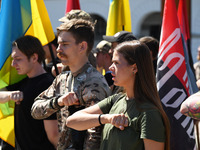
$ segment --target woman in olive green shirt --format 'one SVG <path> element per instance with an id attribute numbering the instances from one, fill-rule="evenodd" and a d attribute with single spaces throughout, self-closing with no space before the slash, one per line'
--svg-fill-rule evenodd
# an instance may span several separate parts
<path id="1" fill-rule="evenodd" d="M 116 48 L 115 47 L 112 61 L 113 63 L 109 68 L 112 72 L 113 79 L 116 86 L 121 86 L 125 89 L 125 93 L 115 94 L 103 100 L 95 105 L 75 113 L 67 119 L 67 126 L 68 126 L 77 130 L 83 130 L 105 124 L 102 135 L 101 149 L 103 150 L 108 149 L 123 150 L 169 150 L 169 134 L 170 132 L 168 119 L 162 107 L 157 91 L 155 77 L 153 70 L 153 66 L 151 58 L 150 51 L 146 45 L 142 44 L 138 41 L 130 41 L 119 44 Z"/>

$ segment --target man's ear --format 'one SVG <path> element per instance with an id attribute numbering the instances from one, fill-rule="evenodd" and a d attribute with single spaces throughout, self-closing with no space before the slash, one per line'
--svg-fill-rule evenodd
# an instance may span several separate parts
<path id="1" fill-rule="evenodd" d="M 105 53 L 106 58 L 111 59 L 112 59 L 109 53 Z"/>
<path id="2" fill-rule="evenodd" d="M 34 61 L 32 62 L 37 62 L 38 60 L 38 54 L 34 53 L 31 57 L 31 59 Z"/>
<path id="3" fill-rule="evenodd" d="M 80 44 L 80 50 L 81 54 L 82 52 L 87 50 L 88 46 L 88 45 L 86 41 L 82 41 Z"/>

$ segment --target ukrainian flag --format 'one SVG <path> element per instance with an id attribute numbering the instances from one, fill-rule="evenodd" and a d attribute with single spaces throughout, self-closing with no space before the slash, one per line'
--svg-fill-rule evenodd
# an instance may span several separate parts
<path id="1" fill-rule="evenodd" d="M 108 17 L 107 23 L 106 34 L 107 36 L 111 36 L 120 31 L 122 31 L 122 30 L 131 32 L 131 15 L 130 11 L 129 0 L 110 0 L 110 5 Z"/>
<path id="2" fill-rule="evenodd" d="M 2 0 L 1 6 L 0 17 L 0 75 L 0 89 L 12 84 L 19 82 L 24 76 L 17 75 L 17 73 L 15 69 L 11 67 L 11 61 L 12 42 L 18 38 L 24 35 L 31 35 L 37 37 L 41 41 L 42 45 L 45 45 L 52 41 L 55 37 L 47 11 L 43 0 Z M 15 146 L 14 141 L 14 116 L 13 118 L 14 103 L 11 102 L 3 104 L 0 104 L 0 138 L 7 142 L 13 146 Z"/>

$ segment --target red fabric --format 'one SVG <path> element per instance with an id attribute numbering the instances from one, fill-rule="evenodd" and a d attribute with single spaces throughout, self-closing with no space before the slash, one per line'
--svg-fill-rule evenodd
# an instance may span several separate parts
<path id="1" fill-rule="evenodd" d="M 188 86 L 186 86 L 188 81 L 187 76 L 183 79 L 184 74 L 186 73 L 186 69 L 184 53 L 183 45 L 181 37 L 181 32 L 178 20 L 175 2 L 174 0 L 166 0 L 165 3 L 164 10 L 163 19 L 160 42 L 159 53 L 159 59 L 163 59 L 161 60 L 166 63 L 167 67 L 171 70 L 173 70 L 173 72 L 180 81 L 184 87 L 187 92 L 187 94 L 189 94 L 189 90 Z"/>
<path id="2" fill-rule="evenodd" d="M 157 86 L 159 93 L 160 98 L 163 105 L 163 109 L 164 109 L 170 121 L 171 130 L 170 143 L 170 150 L 190 150 L 194 149 L 195 145 L 194 130 L 194 125 L 192 119 L 181 114 L 180 111 L 180 107 L 182 103 L 189 95 L 189 88 L 190 84 L 188 81 L 188 73 L 186 70 L 186 63 L 181 33 L 181 31 L 178 20 L 176 7 L 175 0 L 165 0 L 164 11 L 163 17 L 161 34 L 159 51 L 157 63 L 157 72 L 156 76 L 157 82 Z"/>
<path id="3" fill-rule="evenodd" d="M 180 26 L 182 34 L 183 34 L 185 40 L 188 41 L 186 40 L 190 39 L 190 34 L 189 27 L 188 18 L 186 6 L 186 0 L 179 0 L 178 13 L 177 13 Z"/>
<path id="4" fill-rule="evenodd" d="M 66 9 L 65 13 L 69 12 L 73 9 L 79 9 L 80 11 L 80 5 L 79 0 L 67 0 L 66 5 Z"/>

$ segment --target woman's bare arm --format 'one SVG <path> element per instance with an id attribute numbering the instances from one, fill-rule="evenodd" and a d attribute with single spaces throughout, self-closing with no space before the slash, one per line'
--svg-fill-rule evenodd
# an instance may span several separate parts
<path id="1" fill-rule="evenodd" d="M 128 118 L 123 114 L 105 114 L 101 115 L 101 116 L 99 115 L 103 113 L 97 104 L 96 105 L 89 107 L 85 109 L 79 111 L 75 113 L 71 116 L 67 118 L 67 122 L 66 125 L 71 128 L 78 130 L 84 130 L 89 129 L 93 127 L 99 126 L 101 124 L 99 123 L 104 124 L 109 123 L 122 130 L 123 130 L 125 129 L 123 128 L 128 126 Z"/>

